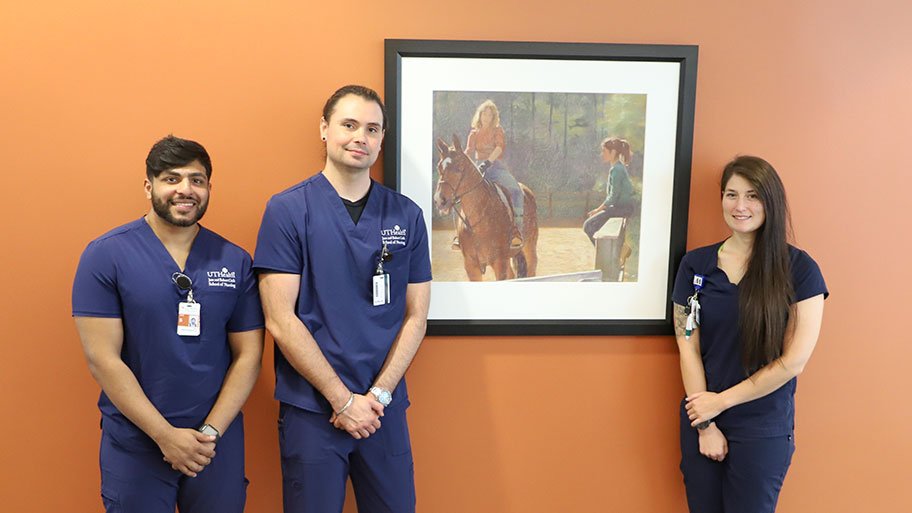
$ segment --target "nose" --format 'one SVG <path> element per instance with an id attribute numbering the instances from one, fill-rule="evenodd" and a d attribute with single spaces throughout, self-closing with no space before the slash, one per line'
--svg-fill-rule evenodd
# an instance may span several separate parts
<path id="1" fill-rule="evenodd" d="M 354 138 L 355 142 L 363 144 L 366 142 L 367 136 L 367 127 L 361 126 L 356 130 L 354 134 Z"/>
<path id="2" fill-rule="evenodd" d="M 182 194 L 189 195 L 192 189 L 189 176 L 179 182 L 177 187 L 177 191 Z"/>

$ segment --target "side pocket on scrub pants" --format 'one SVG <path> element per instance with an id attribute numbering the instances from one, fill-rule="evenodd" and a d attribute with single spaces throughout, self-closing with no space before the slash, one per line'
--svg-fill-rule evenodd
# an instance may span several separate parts
<path id="1" fill-rule="evenodd" d="M 781 479 L 784 480 L 791 463 L 793 455 L 796 449 L 795 441 L 793 432 L 786 436 L 786 452 L 785 459 L 782 472 Z"/>
<path id="2" fill-rule="evenodd" d="M 391 456 L 399 456 L 411 453 L 410 439 L 408 429 L 406 413 L 406 408 L 399 411 L 388 411 L 382 419 L 382 427 L 380 431 L 384 434 L 387 446 L 387 450 Z"/>
<path id="3" fill-rule="evenodd" d="M 113 479 L 108 472 L 102 471 L 101 482 L 101 497 L 106 513 L 122 513 L 123 511 L 114 486 L 112 482 Z"/>

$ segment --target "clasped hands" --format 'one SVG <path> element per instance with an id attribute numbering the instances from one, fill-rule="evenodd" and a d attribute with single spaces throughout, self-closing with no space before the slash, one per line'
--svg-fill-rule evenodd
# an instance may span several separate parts
<path id="1" fill-rule="evenodd" d="M 726 409 L 722 398 L 719 393 L 705 391 L 703 392 L 697 392 L 687 397 L 686 400 L 685 409 L 692 426 L 693 427 L 702 422 L 711 420 L 717 416 Z"/>
<path id="2" fill-rule="evenodd" d="M 172 469 L 176 470 L 190 477 L 196 477 L 206 466 L 210 464 L 215 456 L 215 436 L 203 434 L 194 429 L 186 428 L 171 428 L 161 439 L 156 441 L 163 455 L 163 460 L 171 465 Z"/>
<path id="3" fill-rule="evenodd" d="M 724 411 L 725 406 L 719 393 L 705 391 L 694 393 L 686 398 L 685 410 L 693 427 L 705 421 L 710 421 Z M 699 431 L 699 445 L 700 453 L 710 459 L 721 462 L 726 457 L 728 450 L 727 440 L 715 423 L 711 423 L 709 427 Z"/>
<path id="4" fill-rule="evenodd" d="M 384 416 L 384 407 L 371 394 L 353 394 L 352 403 L 340 414 L 333 413 L 329 421 L 336 428 L 347 432 L 355 439 L 366 439 L 380 429 L 381 425 L 380 417 Z"/>

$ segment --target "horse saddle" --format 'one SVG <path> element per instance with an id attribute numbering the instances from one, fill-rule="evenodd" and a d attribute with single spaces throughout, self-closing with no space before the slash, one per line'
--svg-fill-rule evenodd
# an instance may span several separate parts
<path id="1" fill-rule="evenodd" d="M 514 213 L 513 207 L 509 199 L 508 194 L 504 186 L 492 181 L 491 183 L 494 185 L 500 200 L 504 205 L 507 209 L 511 217 L 513 217 Z"/>

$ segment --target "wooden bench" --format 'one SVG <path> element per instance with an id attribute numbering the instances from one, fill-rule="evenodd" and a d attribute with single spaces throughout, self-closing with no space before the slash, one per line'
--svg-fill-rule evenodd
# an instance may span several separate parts
<path id="1" fill-rule="evenodd" d="M 594 235 L 596 251 L 595 262 L 595 268 L 602 271 L 603 281 L 614 282 L 623 281 L 624 264 L 631 249 L 625 245 L 627 219 L 623 217 L 611 217 Z"/>

